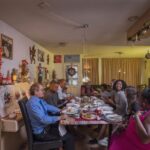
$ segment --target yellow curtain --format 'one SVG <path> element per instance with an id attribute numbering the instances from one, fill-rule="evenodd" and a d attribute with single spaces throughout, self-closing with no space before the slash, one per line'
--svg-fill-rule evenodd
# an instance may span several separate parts
<path id="1" fill-rule="evenodd" d="M 140 84 L 141 80 L 142 61 L 142 59 L 140 58 L 103 58 L 102 61 L 102 83 L 110 83 L 112 79 L 121 79 L 125 80 L 128 85 L 131 85 L 136 86 Z"/>
<path id="2" fill-rule="evenodd" d="M 99 60 L 98 58 L 85 58 L 83 59 L 82 60 L 82 65 L 83 77 L 85 73 L 86 72 L 90 80 L 91 84 L 99 84 L 99 74 L 98 70 L 100 70 L 98 68 L 99 64 L 98 66 Z"/>

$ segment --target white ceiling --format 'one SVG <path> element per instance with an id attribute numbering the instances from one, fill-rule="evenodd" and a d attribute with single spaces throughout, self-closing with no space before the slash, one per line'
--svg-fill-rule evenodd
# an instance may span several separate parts
<path id="1" fill-rule="evenodd" d="M 141 16 L 150 6 L 150 0 L 0 0 L 0 19 L 4 21 L 12 26 L 33 40 L 39 43 L 45 47 L 49 49 L 56 47 L 61 42 L 65 42 L 69 45 L 81 45 L 83 37 L 82 30 L 80 29 L 76 29 L 77 26 L 84 24 L 89 24 L 89 28 L 87 30 L 87 40 L 89 45 L 99 46 L 100 45 L 128 45 L 126 38 L 126 30 L 135 22 L 129 22 L 128 19 L 131 16 Z M 150 39 L 140 41 L 139 45 L 150 45 Z M 41 1 L 45 2 L 44 7 L 42 4 L 40 7 L 38 6 Z"/>

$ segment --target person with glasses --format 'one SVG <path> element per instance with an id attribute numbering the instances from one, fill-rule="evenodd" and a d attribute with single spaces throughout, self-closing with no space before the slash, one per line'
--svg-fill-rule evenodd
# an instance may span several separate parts
<path id="1" fill-rule="evenodd" d="M 64 116 L 60 116 L 60 109 L 54 106 L 50 105 L 43 99 L 44 95 L 44 89 L 42 85 L 38 83 L 34 83 L 30 88 L 30 99 L 28 100 L 26 105 L 28 114 L 30 119 L 33 132 L 34 138 L 41 141 L 53 140 L 62 139 L 63 143 L 64 150 L 74 150 L 74 142 L 73 138 L 69 136 L 69 134 L 62 136 L 60 136 L 58 128 L 59 121 L 64 118 Z"/>

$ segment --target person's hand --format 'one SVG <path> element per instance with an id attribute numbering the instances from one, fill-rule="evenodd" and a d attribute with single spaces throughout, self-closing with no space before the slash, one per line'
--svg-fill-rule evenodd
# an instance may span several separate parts
<path id="1" fill-rule="evenodd" d="M 69 101 L 71 101 L 69 100 L 76 98 L 74 96 L 70 96 L 66 98 L 68 102 Z"/>
<path id="2" fill-rule="evenodd" d="M 69 117 L 65 114 L 63 114 L 60 116 L 61 120 L 65 120 Z"/>
<path id="3" fill-rule="evenodd" d="M 107 104 L 112 104 L 112 99 L 107 97 L 103 97 L 104 102 Z"/>
<path id="4" fill-rule="evenodd" d="M 131 106 L 131 110 L 134 114 L 135 113 L 139 112 L 140 108 L 140 106 L 136 101 L 132 103 Z"/>

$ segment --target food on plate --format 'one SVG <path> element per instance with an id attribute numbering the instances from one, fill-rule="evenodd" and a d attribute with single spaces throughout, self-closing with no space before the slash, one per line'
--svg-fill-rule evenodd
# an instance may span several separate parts
<path id="1" fill-rule="evenodd" d="M 84 119 L 91 120 L 96 119 L 96 115 L 94 114 L 86 113 L 82 113 L 82 118 Z"/>

